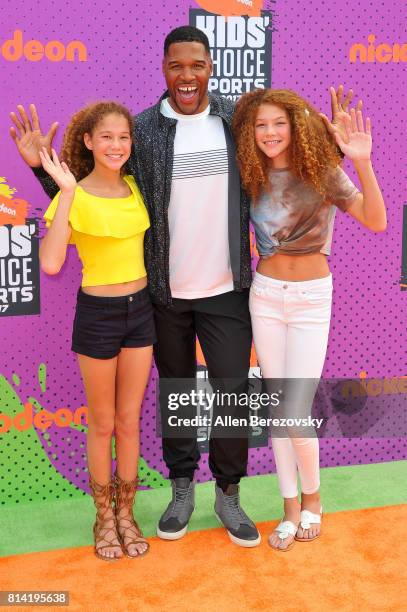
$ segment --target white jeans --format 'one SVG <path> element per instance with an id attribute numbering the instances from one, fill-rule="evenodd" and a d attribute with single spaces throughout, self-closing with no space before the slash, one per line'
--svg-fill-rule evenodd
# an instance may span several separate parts
<path id="1" fill-rule="evenodd" d="M 255 349 L 264 378 L 306 378 L 319 379 L 323 368 L 327 348 L 332 300 L 332 275 L 314 280 L 297 282 L 277 280 L 260 274 L 256 271 L 251 288 L 249 301 Z M 302 491 L 309 494 L 317 491 L 320 485 L 319 474 L 319 445 L 317 437 L 298 438 L 294 437 L 272 439 L 280 491 L 283 497 L 289 498 L 298 496 L 297 483 L 297 466 L 300 477 Z"/>

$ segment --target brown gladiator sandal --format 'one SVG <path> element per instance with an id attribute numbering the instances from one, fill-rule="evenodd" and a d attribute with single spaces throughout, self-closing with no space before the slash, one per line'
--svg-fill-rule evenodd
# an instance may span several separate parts
<path id="1" fill-rule="evenodd" d="M 140 480 L 137 477 L 130 481 L 123 481 L 116 473 L 115 477 L 116 493 L 115 507 L 117 530 L 124 554 L 129 558 L 134 558 L 145 555 L 149 549 L 149 545 L 147 541 L 143 536 L 141 531 L 137 523 L 134 519 L 133 512 L 134 497 Z M 128 552 L 130 545 L 135 545 L 141 543 L 147 544 L 146 550 L 132 555 Z"/>
<path id="2" fill-rule="evenodd" d="M 111 561 L 116 561 L 123 555 L 111 557 L 101 554 L 102 551 L 107 548 L 116 547 L 121 549 L 121 545 L 118 537 L 117 530 L 116 521 L 114 513 L 109 517 L 109 510 L 113 510 L 112 503 L 114 496 L 114 483 L 112 481 L 105 485 L 100 485 L 89 475 L 89 483 L 92 493 L 97 512 L 96 517 L 96 521 L 93 528 L 95 544 L 94 551 L 96 556 L 102 560 Z M 110 522 L 111 526 L 107 526 Z"/>

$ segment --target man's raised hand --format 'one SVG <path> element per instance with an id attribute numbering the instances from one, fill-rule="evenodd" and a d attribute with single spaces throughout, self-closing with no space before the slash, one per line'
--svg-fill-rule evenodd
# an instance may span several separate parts
<path id="1" fill-rule="evenodd" d="M 30 104 L 29 109 L 31 120 L 29 118 L 23 106 L 17 105 L 18 114 L 11 111 L 10 116 L 15 127 L 10 127 L 10 134 L 23 160 L 31 167 L 41 167 L 41 159 L 39 153 L 44 146 L 51 153 L 52 142 L 58 126 L 58 122 L 54 122 L 46 134 L 42 133 L 36 108 L 34 104 Z"/>
<path id="2" fill-rule="evenodd" d="M 328 131 L 335 137 L 335 133 L 338 132 L 343 142 L 347 142 L 348 135 L 347 128 L 350 116 L 349 111 L 349 106 L 353 97 L 353 91 L 351 88 L 344 97 L 344 89 L 343 85 L 340 85 L 336 91 L 334 87 L 330 87 L 331 106 L 332 116 L 332 120 L 330 121 L 327 116 L 322 113 L 320 115 L 324 121 Z M 361 111 L 362 109 L 362 100 L 359 100 L 356 106 L 356 112 Z"/>

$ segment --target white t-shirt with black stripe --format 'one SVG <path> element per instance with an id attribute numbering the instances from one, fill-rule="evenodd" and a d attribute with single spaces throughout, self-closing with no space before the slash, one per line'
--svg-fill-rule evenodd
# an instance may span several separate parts
<path id="1" fill-rule="evenodd" d="M 170 201 L 168 214 L 170 238 L 170 284 L 172 296 L 176 298 L 193 299 L 214 296 L 233 290 L 233 281 L 229 255 L 228 228 L 228 162 L 225 136 L 221 118 L 209 114 L 209 105 L 203 112 L 193 115 L 178 114 L 172 109 L 166 97 L 161 104 L 161 113 L 165 116 L 177 119 L 174 147 L 174 159 Z"/>

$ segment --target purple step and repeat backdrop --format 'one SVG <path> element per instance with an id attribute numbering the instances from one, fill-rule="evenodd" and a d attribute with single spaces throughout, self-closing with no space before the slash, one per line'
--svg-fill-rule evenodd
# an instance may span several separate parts
<path id="1" fill-rule="evenodd" d="M 404 2 L 385 3 L 378 0 L 336 3 L 319 0 L 280 0 L 274 2 L 243 0 L 214 1 L 208 0 L 89 2 L 74 0 L 66 5 L 50 0 L 15 1 L 0 7 L 1 114 L 0 119 L 0 335 L 1 346 L 0 411 L 0 500 L 3 505 L 82 495 L 87 489 L 85 446 L 86 402 L 75 357 L 68 349 L 76 294 L 80 281 L 80 266 L 73 248 L 60 275 L 49 278 L 38 270 L 38 241 L 44 230 L 42 215 L 49 201 L 30 171 L 19 158 L 9 135 L 9 113 L 19 103 L 36 103 L 44 129 L 58 120 L 57 150 L 70 116 L 88 102 L 104 99 L 118 99 L 135 113 L 156 102 L 166 87 L 161 70 L 163 40 L 170 29 L 191 22 L 207 32 L 215 66 L 209 88 L 233 99 L 255 87 L 292 88 L 329 115 L 328 86 L 341 83 L 354 89 L 372 120 L 374 143 L 374 163 L 388 208 L 388 230 L 379 236 L 366 231 L 345 215 L 337 215 L 331 264 L 335 285 L 333 317 L 324 377 L 406 377 L 407 221 L 405 186 L 405 107 L 407 44 Z M 322 439 L 321 460 L 323 467 L 406 459 L 406 438 Z M 167 475 L 161 456 L 161 443 L 155 432 L 156 372 L 153 368 L 143 406 L 140 474 L 146 487 L 168 486 Z M 275 471 L 270 447 L 250 449 L 249 475 Z M 204 454 L 198 476 L 199 482 L 211 478 Z M 251 363 L 256 373 L 255 355 Z"/>

